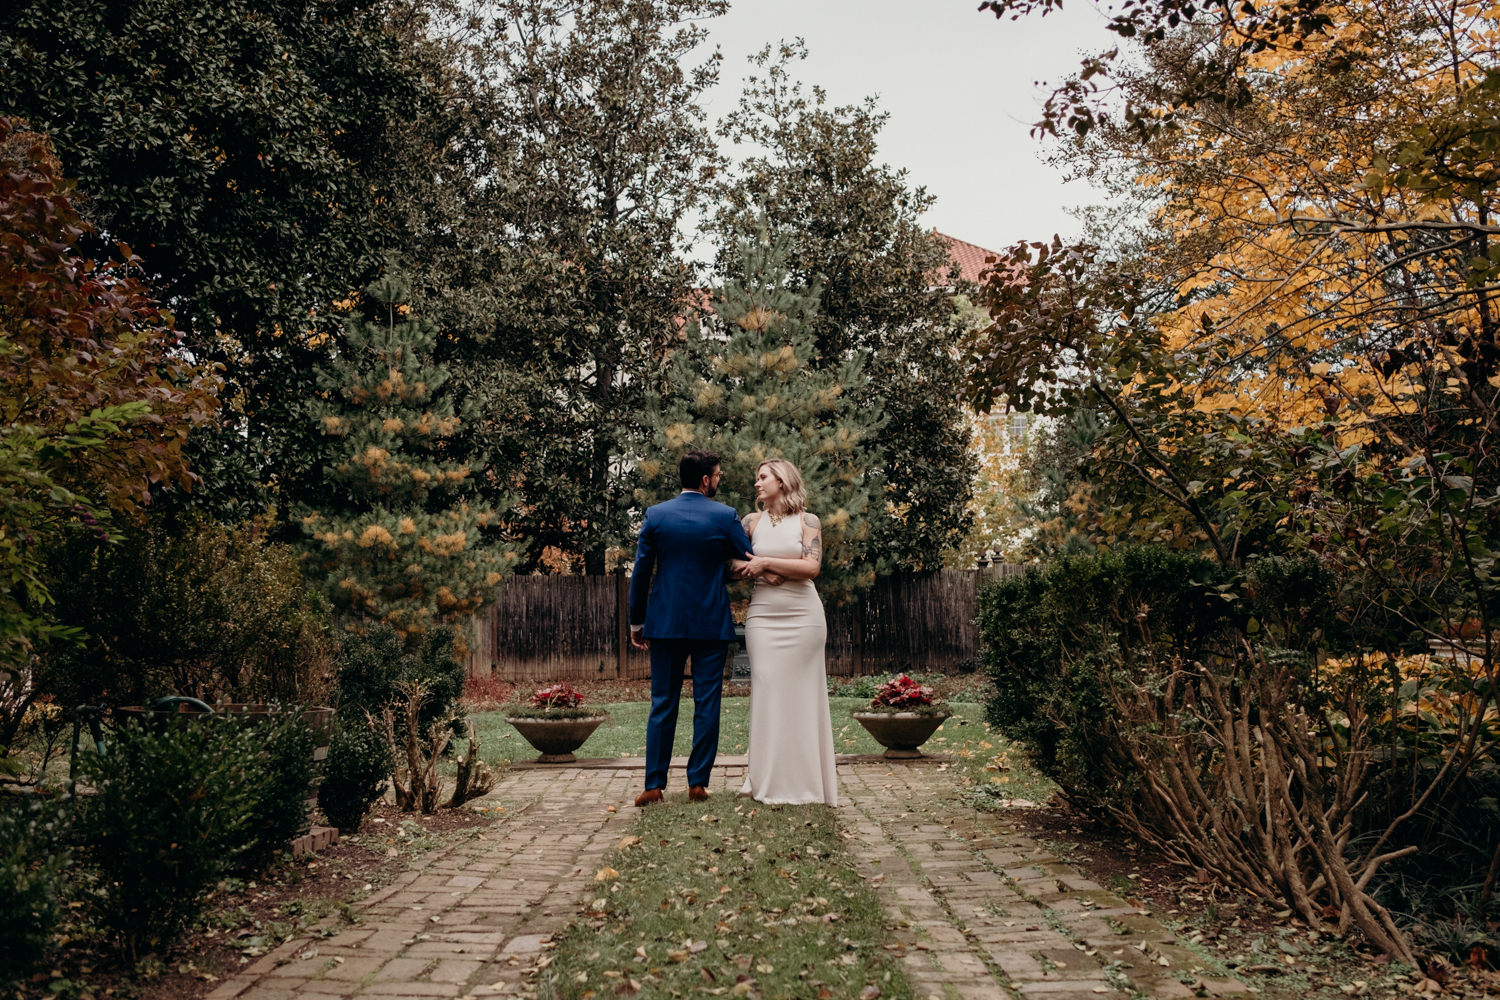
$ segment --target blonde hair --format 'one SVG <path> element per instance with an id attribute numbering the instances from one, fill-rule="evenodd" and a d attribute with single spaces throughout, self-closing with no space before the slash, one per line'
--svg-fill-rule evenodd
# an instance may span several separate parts
<path id="1" fill-rule="evenodd" d="M 757 479 L 761 469 L 769 467 L 782 486 L 782 495 L 786 514 L 801 514 L 807 510 L 807 495 L 802 476 L 796 467 L 784 459 L 770 459 L 760 463 L 756 470 Z M 757 499 L 757 509 L 764 510 L 764 503 Z"/>

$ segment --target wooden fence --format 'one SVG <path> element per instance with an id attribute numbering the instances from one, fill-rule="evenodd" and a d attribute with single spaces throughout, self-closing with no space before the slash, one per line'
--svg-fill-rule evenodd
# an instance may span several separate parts
<path id="1" fill-rule="evenodd" d="M 628 579 L 621 575 L 604 577 L 539 575 L 514 577 L 500 586 L 495 603 L 475 617 L 469 672 L 521 683 L 597 678 L 649 678 L 649 657 L 628 645 Z M 828 608 L 827 673 L 841 677 L 901 670 L 951 672 L 972 663 L 978 656 L 977 593 L 985 583 L 1025 573 L 1025 565 L 999 565 L 973 570 L 951 570 L 881 578 L 859 604 Z"/>

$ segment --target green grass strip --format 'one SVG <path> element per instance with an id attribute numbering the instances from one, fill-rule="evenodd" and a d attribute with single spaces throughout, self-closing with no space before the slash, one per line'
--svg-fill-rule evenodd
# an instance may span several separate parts
<path id="1" fill-rule="evenodd" d="M 546 994 L 561 1000 L 612 1000 L 616 996 L 660 998 L 700 995 L 785 1000 L 871 1000 L 876 997 L 904 1000 L 912 994 L 898 961 L 884 949 L 884 913 L 878 900 L 861 880 L 839 834 L 835 811 L 824 806 L 765 806 L 720 794 L 708 803 L 689 803 L 677 796 L 641 811 L 634 829 L 609 858 L 595 897 L 558 941 Z"/>

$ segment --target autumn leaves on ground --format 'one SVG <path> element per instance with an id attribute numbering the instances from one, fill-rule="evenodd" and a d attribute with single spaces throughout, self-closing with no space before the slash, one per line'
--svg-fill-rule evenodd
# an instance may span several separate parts
<path id="1" fill-rule="evenodd" d="M 636 993 L 649 983 L 651 995 L 682 994 L 720 987 L 730 996 L 910 997 L 899 967 L 879 950 L 886 916 L 848 860 L 834 811 L 824 807 L 768 807 L 741 800 L 699 804 L 676 802 L 646 811 L 597 878 L 599 896 L 556 950 L 556 995 L 572 1000 L 599 994 Z"/>

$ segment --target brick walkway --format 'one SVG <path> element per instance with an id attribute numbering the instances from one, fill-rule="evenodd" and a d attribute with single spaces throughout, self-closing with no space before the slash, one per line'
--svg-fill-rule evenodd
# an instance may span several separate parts
<path id="1" fill-rule="evenodd" d="M 1203 978 L 1201 956 L 1177 943 L 1171 931 L 1051 856 L 1031 837 L 1018 834 L 1005 815 L 955 810 L 950 780 L 930 763 L 894 765 L 866 763 L 841 768 L 844 823 L 855 838 L 849 843 L 897 928 L 890 949 L 903 951 L 907 973 L 919 1000 L 1000 1000 L 1008 994 L 1045 1000 L 1119 1000 L 1127 990 L 1160 1000 L 1247 992 L 1239 981 Z M 1178 980 L 1185 973 L 1192 987 Z"/>
<path id="2" fill-rule="evenodd" d="M 864 758 L 841 762 L 842 816 L 858 866 L 880 896 L 895 929 L 887 948 L 901 951 L 918 1000 L 1111 1000 L 1125 988 L 1159 1000 L 1245 991 L 1238 981 L 1197 979 L 1198 955 L 1176 944 L 1168 930 L 1049 856 L 998 815 L 956 811 L 950 778 L 929 761 L 893 765 Z M 506 818 L 477 839 L 432 855 L 358 906 L 360 923 L 321 941 L 318 934 L 288 941 L 219 986 L 207 1000 L 331 1000 L 335 997 L 535 997 L 535 976 L 550 963 L 547 937 L 565 927 L 594 888 L 594 874 L 633 820 L 632 801 L 642 778 L 639 760 L 607 766 L 512 770 L 490 798 L 507 804 Z M 715 769 L 711 791 L 730 798 L 742 780 L 744 766 L 730 758 Z M 681 794 L 682 772 L 674 770 L 671 789 Z M 1196 978 L 1192 989 L 1177 980 L 1179 972 Z"/>

